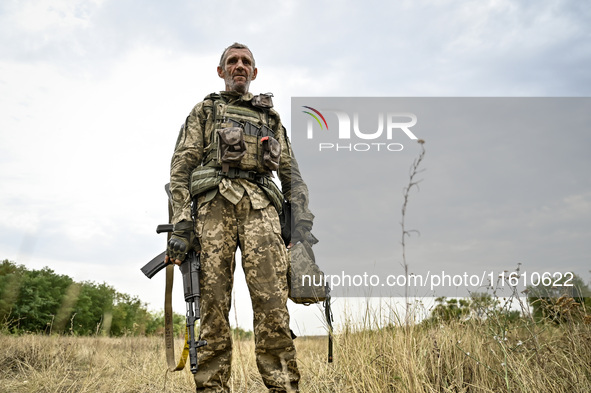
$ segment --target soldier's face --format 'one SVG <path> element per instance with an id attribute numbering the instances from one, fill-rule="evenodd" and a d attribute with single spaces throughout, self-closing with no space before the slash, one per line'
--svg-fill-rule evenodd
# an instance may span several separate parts
<path id="1" fill-rule="evenodd" d="M 226 91 L 235 91 L 244 94 L 248 91 L 250 82 L 256 78 L 257 72 L 257 68 L 254 67 L 252 57 L 248 49 L 238 49 L 232 48 L 227 52 L 223 67 L 218 66 L 217 69 L 219 77 L 224 79 Z"/>

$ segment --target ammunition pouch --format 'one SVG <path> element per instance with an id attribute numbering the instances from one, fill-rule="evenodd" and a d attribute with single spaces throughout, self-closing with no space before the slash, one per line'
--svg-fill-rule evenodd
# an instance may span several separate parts
<path id="1" fill-rule="evenodd" d="M 246 153 L 246 145 L 245 143 L 243 129 L 239 127 L 229 127 L 217 130 L 219 145 L 218 149 L 219 155 L 219 161 L 222 166 L 222 172 L 228 172 L 229 166 L 238 166 Z"/>
<path id="2" fill-rule="evenodd" d="M 279 142 L 275 138 L 268 136 L 261 138 L 262 145 L 263 157 L 263 163 L 265 167 L 272 171 L 276 171 L 279 167 L 280 158 L 281 150 L 281 146 Z"/>
<path id="3" fill-rule="evenodd" d="M 272 93 L 268 93 L 264 94 L 261 93 L 261 94 L 254 96 L 251 101 L 253 106 L 264 109 L 269 109 L 273 107 L 273 104 L 272 99 L 273 95 Z"/>

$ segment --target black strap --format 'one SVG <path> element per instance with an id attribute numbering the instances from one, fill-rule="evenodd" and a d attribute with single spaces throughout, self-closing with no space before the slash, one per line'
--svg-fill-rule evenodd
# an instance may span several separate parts
<path id="1" fill-rule="evenodd" d="M 325 317 L 329 328 L 328 335 L 328 363 L 333 363 L 333 328 L 332 324 L 333 320 L 333 316 L 331 308 L 331 303 L 330 288 L 328 284 L 326 286 L 326 297 L 323 305 L 325 310 Z"/>

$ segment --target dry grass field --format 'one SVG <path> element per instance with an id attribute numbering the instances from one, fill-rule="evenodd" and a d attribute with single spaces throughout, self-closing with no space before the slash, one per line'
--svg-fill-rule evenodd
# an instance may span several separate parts
<path id="1" fill-rule="evenodd" d="M 576 393 L 591 392 L 591 325 L 586 321 L 559 325 L 518 323 L 509 327 L 491 320 L 483 322 L 458 321 L 440 325 L 371 329 L 348 326 L 335 337 L 335 361 L 330 364 L 326 362 L 327 337 L 301 337 L 296 340 L 300 370 L 302 374 L 301 392 L 310 392 L 561 392 Z M 117 338 L 28 335 L 16 336 L 0 335 L 0 392 L 186 392 L 195 391 L 192 376 L 188 369 L 175 373 L 165 373 L 164 339 L 157 337 L 129 337 Z M 233 392 L 265 392 L 256 368 L 252 341 L 236 341 L 235 345 L 232 384 Z M 179 339 L 178 348 L 183 346 Z"/>

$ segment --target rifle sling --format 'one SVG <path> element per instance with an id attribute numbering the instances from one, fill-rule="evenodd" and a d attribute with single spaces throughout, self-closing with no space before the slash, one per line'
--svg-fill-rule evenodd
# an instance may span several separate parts
<path id="1" fill-rule="evenodd" d="M 174 326 L 172 304 L 172 291 L 174 279 L 174 264 L 166 265 L 165 303 L 164 307 L 165 317 L 165 343 L 168 371 L 172 372 L 183 370 L 189 353 L 188 334 L 188 329 L 185 325 L 185 344 L 177 365 L 175 364 L 174 343 Z M 172 219 L 172 208 L 169 197 L 168 207 L 169 213 L 169 223 Z M 171 234 L 169 231 L 167 238 L 167 243 L 170 238 Z"/>
<path id="2" fill-rule="evenodd" d="M 181 355 L 177 364 L 175 363 L 174 344 L 174 329 L 172 303 L 172 290 L 174 278 L 174 265 L 171 264 L 166 267 L 165 307 L 165 340 L 166 356 L 168 367 L 168 371 L 173 372 L 183 370 L 189 354 L 188 335 L 188 330 L 185 326 L 185 344 Z"/>

